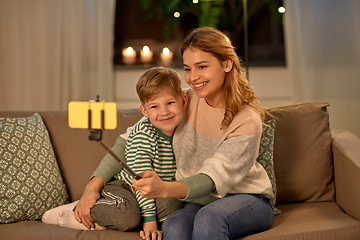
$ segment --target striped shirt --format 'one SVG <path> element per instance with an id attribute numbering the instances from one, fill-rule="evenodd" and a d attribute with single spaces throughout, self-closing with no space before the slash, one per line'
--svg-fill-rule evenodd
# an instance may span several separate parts
<path id="1" fill-rule="evenodd" d="M 131 168 L 138 174 L 147 170 L 154 170 L 163 181 L 172 181 L 175 179 L 176 165 L 172 147 L 172 138 L 162 133 L 160 129 L 155 128 L 147 118 L 145 120 L 137 123 L 133 128 L 127 140 L 125 152 L 126 161 L 130 168 Z M 155 200 L 142 197 L 136 189 L 136 198 L 139 203 L 142 217 L 144 222 L 156 221 L 156 209 Z M 132 176 L 124 169 L 113 177 L 119 180 L 123 180 L 128 184 L 130 189 L 132 184 Z"/>

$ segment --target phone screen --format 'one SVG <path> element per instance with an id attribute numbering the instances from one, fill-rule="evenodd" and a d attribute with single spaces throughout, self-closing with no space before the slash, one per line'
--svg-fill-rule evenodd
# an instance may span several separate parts
<path id="1" fill-rule="evenodd" d="M 113 102 L 98 102 L 92 101 L 88 102 L 82 101 L 73 101 L 68 104 L 68 123 L 70 128 L 89 129 L 89 128 L 94 129 L 102 129 L 101 122 L 102 124 L 102 117 L 101 115 L 102 109 L 104 114 L 104 122 L 103 129 L 111 130 L 116 129 L 117 125 L 117 105 Z M 90 120 L 91 126 L 88 125 Z"/>

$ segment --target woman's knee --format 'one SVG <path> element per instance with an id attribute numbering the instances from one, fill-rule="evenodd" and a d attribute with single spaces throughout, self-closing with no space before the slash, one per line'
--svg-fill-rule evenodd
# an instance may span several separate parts
<path id="1" fill-rule="evenodd" d="M 164 239 L 175 239 L 179 240 L 183 239 L 186 240 L 191 239 L 193 229 L 194 225 L 194 218 L 197 212 L 202 206 L 197 204 L 189 203 L 185 203 L 185 207 L 171 214 L 164 222 L 162 226 L 162 230 L 164 233 Z"/>
<path id="2" fill-rule="evenodd" d="M 200 210 L 195 217 L 193 239 L 205 239 L 212 236 L 218 239 L 236 238 L 263 231 L 268 229 L 271 227 L 273 218 L 273 213 L 271 205 L 268 200 L 261 196 L 242 195 L 238 195 L 232 197 L 221 199 L 207 205 Z"/>
<path id="3" fill-rule="evenodd" d="M 211 207 L 209 204 L 198 211 L 194 220 L 193 239 L 212 239 L 213 236 L 217 238 L 219 234 L 223 235 L 223 236 L 228 234 L 228 225 L 226 217 L 221 209 Z M 218 238 L 221 239 L 223 238 Z"/>
<path id="4" fill-rule="evenodd" d="M 178 219 L 176 218 L 171 215 L 162 223 L 162 231 L 164 232 L 164 236 L 165 235 L 173 236 L 177 234 L 181 231 L 180 222 L 177 221 L 181 219 Z"/>

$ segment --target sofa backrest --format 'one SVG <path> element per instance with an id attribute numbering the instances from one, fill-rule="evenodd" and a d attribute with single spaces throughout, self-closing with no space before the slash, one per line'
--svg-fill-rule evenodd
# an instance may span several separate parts
<path id="1" fill-rule="evenodd" d="M 323 102 L 310 102 L 280 107 L 275 107 L 266 109 L 266 120 L 272 119 L 276 120 L 274 143 L 274 164 L 277 187 L 277 204 L 282 204 L 298 202 L 334 201 L 334 195 L 335 191 L 332 154 L 331 144 L 332 140 L 329 124 L 329 116 L 327 108 L 330 104 Z"/>
<path id="2" fill-rule="evenodd" d="M 297 202 L 334 201 L 334 179 L 331 143 L 332 139 L 329 126 L 329 116 L 327 110 L 329 104 L 322 102 L 312 102 L 266 109 L 266 120 L 276 119 L 274 146 L 274 164 L 277 187 L 277 204 L 283 204 Z M 89 130 L 69 129 L 67 111 L 49 111 L 40 113 L 49 132 L 50 137 L 59 166 L 70 197 L 71 201 L 79 199 L 90 177 L 106 153 L 100 143 L 88 140 Z M 125 132 L 128 127 L 134 125 L 142 116 L 140 109 L 118 110 L 118 125 L 116 130 L 108 130 L 103 132 L 103 141 L 111 148 L 120 134 Z M 29 117 L 35 112 L 0 112 L 0 117 Z"/>

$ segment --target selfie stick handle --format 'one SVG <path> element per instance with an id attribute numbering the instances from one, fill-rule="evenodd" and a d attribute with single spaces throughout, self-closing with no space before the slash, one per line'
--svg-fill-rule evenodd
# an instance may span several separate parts
<path id="1" fill-rule="evenodd" d="M 101 145 L 108 151 L 110 155 L 116 159 L 136 180 L 139 180 L 141 177 L 137 174 L 126 164 L 107 146 L 103 141 L 100 141 Z"/>
<path id="2" fill-rule="evenodd" d="M 89 139 L 92 140 L 100 141 L 101 145 L 109 152 L 111 156 L 115 158 L 120 164 L 123 167 L 137 180 L 139 180 L 141 177 L 137 174 L 122 160 L 102 141 L 102 131 L 104 128 L 104 106 L 102 107 L 101 114 L 101 129 L 92 129 L 91 126 L 91 115 L 90 102 L 89 100 L 88 119 L 88 127 L 90 131 L 90 134 Z M 97 96 L 97 100 L 95 101 L 99 102 L 99 96 Z"/>

